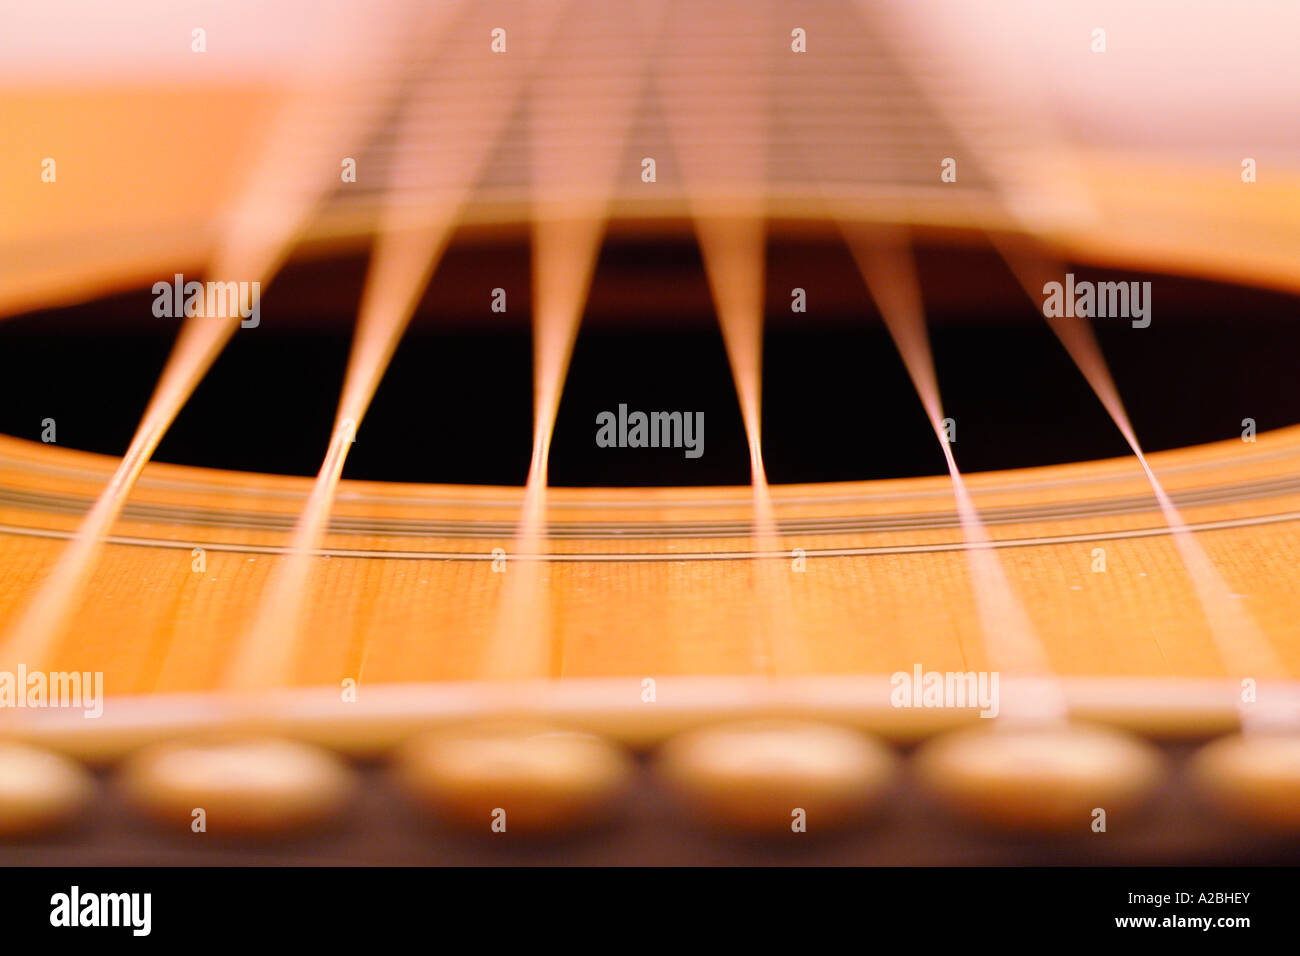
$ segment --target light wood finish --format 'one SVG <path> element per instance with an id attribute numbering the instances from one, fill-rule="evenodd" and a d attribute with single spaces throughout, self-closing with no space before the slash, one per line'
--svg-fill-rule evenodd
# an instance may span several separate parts
<path id="1" fill-rule="evenodd" d="M 553 490 L 544 573 L 555 618 L 551 678 L 607 680 L 566 707 L 548 688 L 545 712 L 590 720 L 592 707 L 609 713 L 608 727 L 626 739 L 662 734 L 710 713 L 707 692 L 673 700 L 673 680 L 754 676 L 748 635 L 761 605 L 749 589 L 759 559 L 789 567 L 798 639 L 811 651 L 809 672 L 777 678 L 853 678 L 862 681 L 840 696 L 761 689 L 740 694 L 756 709 L 782 708 L 781 696 L 842 714 L 871 715 L 905 738 L 908 726 L 935 728 L 967 714 L 890 708 L 888 676 L 900 670 L 998 670 L 984 652 L 946 478 L 774 488 L 783 548 L 807 550 L 806 571 L 796 573 L 789 553 L 755 559 L 750 549 L 747 488 Z M 1128 723 L 1212 733 L 1231 727 L 1235 690 L 1246 677 L 1290 690 L 1300 667 L 1300 642 L 1291 610 L 1300 544 L 1300 488 L 1294 480 L 1300 427 L 1153 456 L 1151 462 L 1242 605 L 1257 620 L 1288 670 L 1281 674 L 1245 674 L 1218 654 L 1187 576 L 1142 475 L 1130 459 L 970 476 L 971 491 L 1058 673 L 1076 681 L 1078 705 L 1095 717 L 1126 710 Z M 350 721 L 384 723 L 384 708 L 368 709 L 384 686 L 447 686 L 438 703 L 421 708 L 417 692 L 389 710 L 431 717 L 446 705 L 479 712 L 457 689 L 480 680 L 481 651 L 506 574 L 492 571 L 492 548 L 510 548 L 519 490 L 343 482 L 330 534 L 313 572 L 309 644 L 298 659 L 295 684 L 323 688 L 306 712 L 346 743 Z M 150 464 L 46 669 L 105 672 L 105 719 L 73 722 L 54 711 L 6 710 L 0 716 L 13 733 L 57 724 L 78 739 L 141 722 L 115 722 L 114 707 L 135 695 L 171 696 L 212 691 L 309 486 L 306 480 Z M 0 445 L 0 626 L 4 626 L 51 564 L 114 465 L 109 458 L 5 438 Z M 482 690 L 502 710 L 529 709 L 528 697 Z M 721 686 L 713 714 L 735 713 L 735 690 Z M 170 710 L 180 728 L 196 710 L 179 700 Z M 357 704 L 342 702 L 342 681 L 359 680 Z M 656 704 L 641 700 L 646 679 L 663 683 Z M 1106 572 L 1091 571 L 1095 547 L 1106 550 Z M 206 550 L 206 572 L 194 572 L 193 548 Z M 1109 678 L 1116 693 L 1087 693 Z M 155 736 L 167 722 L 158 710 L 151 719 Z M 1141 680 L 1135 694 L 1120 679 Z"/>
<path id="2" fill-rule="evenodd" d="M 984 648 L 947 477 L 773 489 L 782 549 L 807 551 L 807 571 L 790 571 L 791 639 L 807 652 L 803 671 L 738 686 L 727 679 L 753 677 L 752 627 L 764 610 L 752 548 L 749 489 L 553 490 L 544 574 L 550 667 L 527 694 L 483 686 L 483 651 L 508 574 L 493 572 L 491 549 L 510 547 L 521 500 L 518 489 L 412 486 L 343 482 L 308 595 L 310 641 L 296 660 L 294 685 L 322 689 L 313 697 L 279 696 L 265 723 L 362 751 L 386 747 L 426 721 L 517 712 L 598 727 L 640 744 L 711 717 L 806 708 L 901 738 L 917 738 L 969 715 L 888 707 L 888 675 L 901 670 L 999 670 Z M 1294 569 L 1300 565 L 1300 427 L 1151 456 L 1153 466 L 1237 600 L 1263 630 L 1283 664 L 1281 674 L 1248 674 L 1213 641 L 1187 571 L 1133 459 L 969 476 L 971 492 L 1076 713 L 1160 732 L 1216 734 L 1236 724 L 1235 692 L 1244 678 L 1279 682 L 1279 695 L 1294 695 L 1300 668 Z M 276 112 L 277 88 L 195 87 L 4 91 L 11 146 L 0 159 L 0 315 L 67 303 L 198 269 L 211 260 L 219 215 L 232 201 Z M 63 636 L 42 668 L 104 672 L 108 702 L 103 721 L 72 722 L 56 711 L 0 712 L 0 733 L 55 740 L 84 755 L 116 755 L 146 740 L 219 722 L 210 697 L 176 697 L 213 691 L 301 508 L 309 481 L 149 464 Z M 1275 166 L 1257 184 L 1241 184 L 1235 168 L 1084 150 L 1074 157 L 1094 215 L 1038 225 L 1012 219 L 989 190 L 839 188 L 833 197 L 837 216 L 928 227 L 1032 233 L 1045 248 L 1074 261 L 1188 272 L 1300 291 L 1299 176 Z M 0 632 L 52 565 L 114 466 L 112 459 L 0 437 Z M 375 225 L 375 201 L 331 205 L 302 237 L 306 253 L 365 247 Z M 625 188 L 612 199 L 613 230 L 680 230 L 688 206 L 668 182 L 653 197 Z M 824 190 L 774 182 L 763 205 L 780 230 L 828 229 Z M 464 212 L 468 226 L 523 232 L 530 195 L 504 187 L 481 194 Z M 209 137 L 158 135 L 157 116 L 203 114 L 224 145 L 213 151 Z M 681 697 L 642 703 L 644 680 L 702 680 Z M 58 184 L 41 183 L 33 157 L 58 155 Z M 340 700 L 344 680 L 360 682 L 356 705 Z M 1095 548 L 1105 549 L 1107 571 L 1091 571 Z M 206 572 L 194 572 L 193 548 L 205 549 Z M 761 559 L 792 565 L 789 552 Z M 796 683 L 822 680 L 825 693 Z"/>
<path id="3" fill-rule="evenodd" d="M 1159 512 L 1135 463 L 1126 459 L 969 477 L 975 500 L 1060 674 L 1081 676 L 1294 677 L 1300 669 L 1300 645 L 1288 606 L 1300 542 L 1300 485 L 1292 477 L 1300 449 L 1300 428 L 1152 456 L 1153 466 L 1246 609 L 1261 623 L 1289 672 L 1247 676 L 1219 658 Z M 741 488 L 657 490 L 552 489 L 545 572 L 556 613 L 557 670 L 537 677 L 748 674 L 752 668 L 744 633 L 755 607 L 744 595 L 756 564 L 750 551 L 748 490 Z M 289 477 L 228 474 L 153 463 L 146 470 L 49 669 L 104 671 L 109 695 L 207 690 L 285 539 L 309 482 Z M 519 490 L 342 483 L 330 535 L 316 569 L 310 615 L 313 641 L 297 665 L 300 684 L 473 679 L 481 640 L 506 574 L 492 571 L 492 548 L 510 548 Z M 988 669 L 974 615 L 946 478 L 774 488 L 784 547 L 807 550 L 807 571 L 795 572 L 789 554 L 764 558 L 791 566 L 798 629 L 814 655 L 813 674 L 889 674 L 921 662 L 930 670 Z M 6 438 L 0 440 L 0 627 L 44 573 L 111 469 L 112 459 Z M 1107 551 L 1106 572 L 1092 572 L 1092 550 Z M 206 573 L 194 572 L 193 548 L 206 548 Z"/>
<path id="4" fill-rule="evenodd" d="M 0 316 L 66 304 L 150 284 L 178 272 L 197 275 L 210 263 L 220 241 L 219 216 L 234 200 L 271 128 L 284 93 L 275 87 L 179 83 L 165 87 L 116 85 L 103 90 L 30 88 L 0 90 L 6 109 L 7 146 L 0 161 Z M 838 182 L 831 191 L 814 183 L 778 182 L 765 186 L 762 210 L 784 230 L 834 232 L 826 216 L 927 227 L 1027 232 L 1063 257 L 1098 265 L 1200 275 L 1300 292 L 1300 231 L 1300 169 L 1281 165 L 1255 183 L 1243 184 L 1232 164 L 1081 147 L 1071 156 L 1079 190 L 1089 198 L 1089 215 L 1029 222 L 1010 216 L 996 196 L 988 191 L 911 186 L 900 190 Z M 379 221 L 380 191 L 347 202 L 331 202 L 305 227 L 299 252 L 308 255 L 365 248 Z M 610 205 L 613 232 L 681 230 L 690 210 L 680 183 L 665 181 L 648 197 L 638 178 L 615 192 Z M 526 232 L 533 196 L 518 184 L 483 189 L 463 211 L 464 228 L 492 235 Z M 160 136 L 158 116 L 204 115 L 206 129 L 223 130 L 221 150 L 213 150 L 207 136 Z M 57 158 L 58 182 L 41 182 L 39 159 Z"/>

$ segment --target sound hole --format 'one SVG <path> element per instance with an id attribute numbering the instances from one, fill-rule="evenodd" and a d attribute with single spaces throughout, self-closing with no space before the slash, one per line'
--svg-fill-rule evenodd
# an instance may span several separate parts
<path id="1" fill-rule="evenodd" d="M 692 241 L 611 239 L 604 247 L 559 412 L 551 458 L 552 484 L 579 486 L 745 484 L 750 478 L 745 436 L 702 265 Z M 444 259 L 362 425 L 344 476 L 377 480 L 521 485 L 529 464 L 531 417 L 528 250 L 522 240 L 485 244 L 461 238 Z M 765 454 L 770 480 L 777 483 L 904 477 L 947 473 L 912 386 L 846 250 L 833 239 L 774 240 L 769 244 L 763 402 Z M 990 247 L 971 241 L 921 243 L 918 260 L 945 414 L 956 421 L 956 457 L 964 471 L 1014 468 L 1124 455 L 1127 447 L 1037 310 Z M 1152 281 L 1152 325 L 1134 330 L 1125 319 L 1094 320 L 1099 340 L 1143 445 L 1150 451 L 1236 437 L 1249 417 L 1260 431 L 1300 422 L 1300 391 L 1292 386 L 1300 339 L 1296 300 L 1285 295 L 1189 278 L 1071 267 L 1079 279 Z M 364 256 L 292 263 L 264 294 L 259 328 L 239 330 L 154 456 L 163 461 L 251 471 L 314 475 L 328 440 L 365 271 Z M 178 321 L 153 318 L 148 289 L 0 322 L 0 432 L 38 440 L 52 418 L 60 445 L 115 455 L 123 453 L 171 346 Z M 596 416 L 625 411 L 703 413 L 702 453 L 695 457 L 682 447 L 599 447 Z M 794 288 L 805 289 L 807 312 L 790 311 Z M 505 289 L 506 312 L 492 312 L 493 289 Z"/>

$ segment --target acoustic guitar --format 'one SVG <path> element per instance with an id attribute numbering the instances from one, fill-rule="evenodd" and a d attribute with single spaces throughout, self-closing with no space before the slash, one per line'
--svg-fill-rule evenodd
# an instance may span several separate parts
<path id="1" fill-rule="evenodd" d="M 304 23 L 290 4 L 100 8 L 69 0 L 8 30 L 0 89 L 0 331 L 11 437 L 0 438 L 0 856 L 6 862 L 808 862 L 1295 862 L 1300 831 L 1299 426 L 1290 415 L 1300 271 L 1300 172 L 1293 113 L 1295 9 L 1156 22 L 1116 5 L 1096 24 L 1087 9 L 891 3 L 325 3 Z"/>

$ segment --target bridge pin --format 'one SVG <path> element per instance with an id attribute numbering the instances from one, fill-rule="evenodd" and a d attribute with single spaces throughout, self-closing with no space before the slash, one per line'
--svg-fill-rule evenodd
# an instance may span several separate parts
<path id="1" fill-rule="evenodd" d="M 1164 778 L 1163 760 L 1151 746 L 1118 730 L 1098 726 L 1055 724 L 967 729 L 943 735 L 920 747 L 912 762 L 918 783 L 935 801 L 956 816 L 999 829 L 1085 834 L 1112 819 L 1135 811 Z"/>
<path id="2" fill-rule="evenodd" d="M 429 732 L 406 743 L 395 756 L 394 775 L 399 786 L 414 803 L 461 827 L 485 832 L 526 833 L 573 831 L 607 821 L 630 783 L 633 763 L 620 748 L 600 737 L 542 725 L 506 723 L 491 723 Z"/>
<path id="3" fill-rule="evenodd" d="M 58 754 L 19 743 L 0 743 L 0 837 L 23 836 L 44 832 L 69 823 L 89 801 L 94 791 L 91 775 L 78 764 Z"/>
<path id="4" fill-rule="evenodd" d="M 1202 797 L 1226 815 L 1239 821 L 1274 829 L 1296 832 L 1300 830 L 1300 736 L 1262 732 L 1224 737 L 1208 744 L 1195 754 L 1189 766 L 1190 777 Z"/>
<path id="5" fill-rule="evenodd" d="M 845 727 L 809 721 L 768 719 L 731 722 L 688 731 L 665 743 L 658 757 L 659 776 L 681 801 L 704 821 L 719 828 L 750 833 L 817 832 L 838 829 L 866 815 L 877 804 L 896 776 L 897 758 L 885 745 Z"/>
<path id="6" fill-rule="evenodd" d="M 272 736 L 155 744 L 127 759 L 117 781 L 126 799 L 142 814 L 164 825 L 237 836 L 257 836 L 309 828 L 326 822 L 341 812 L 356 786 L 352 772 L 336 755 L 312 745 Z"/>

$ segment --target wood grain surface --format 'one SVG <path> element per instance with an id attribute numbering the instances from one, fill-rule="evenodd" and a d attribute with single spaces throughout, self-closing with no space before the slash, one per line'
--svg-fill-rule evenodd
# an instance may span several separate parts
<path id="1" fill-rule="evenodd" d="M 553 489 L 544 550 L 493 569 L 493 548 L 510 549 L 520 489 L 343 482 L 323 553 L 314 560 L 307 641 L 297 660 L 295 684 L 322 688 L 327 702 L 346 677 L 368 690 L 381 685 L 473 682 L 483 676 L 483 654 L 507 576 L 540 559 L 554 669 L 535 678 L 623 678 L 607 710 L 615 716 L 619 692 L 636 703 L 642 678 L 761 677 L 876 677 L 874 701 L 858 698 L 866 711 L 885 703 L 887 675 L 900 670 L 997 670 L 984 649 L 948 480 L 924 479 L 775 488 L 782 551 L 757 555 L 752 548 L 748 488 Z M 1247 674 L 1220 654 L 1144 475 L 1127 459 L 969 476 L 971 487 L 1017 595 L 1023 600 L 1056 671 L 1065 677 L 1114 679 L 1119 698 L 1141 677 L 1144 696 L 1200 687 L 1199 710 L 1209 725 L 1223 718 L 1224 688 L 1244 678 L 1292 680 L 1300 668 L 1300 633 L 1294 616 L 1294 569 L 1300 556 L 1300 483 L 1292 477 L 1300 447 L 1300 427 L 1260 435 L 1257 442 L 1232 441 L 1152 455 L 1153 466 L 1231 589 L 1265 632 L 1287 673 Z M 108 697 L 212 691 L 282 548 L 309 483 L 306 479 L 220 472 L 155 463 L 148 466 L 47 668 L 104 672 Z M 109 458 L 5 438 L 0 443 L 0 628 L 47 570 L 114 465 Z M 756 616 L 769 612 L 755 578 L 763 565 L 776 565 L 788 579 L 793 611 L 787 640 L 804 654 L 805 668 L 765 674 L 756 669 L 752 641 Z M 206 572 L 193 571 L 195 547 L 206 552 Z M 1106 571 L 1092 571 L 1096 548 L 1105 549 Z M 794 549 L 806 552 L 805 571 L 795 572 Z M 590 682 L 574 680 L 579 700 Z"/>

